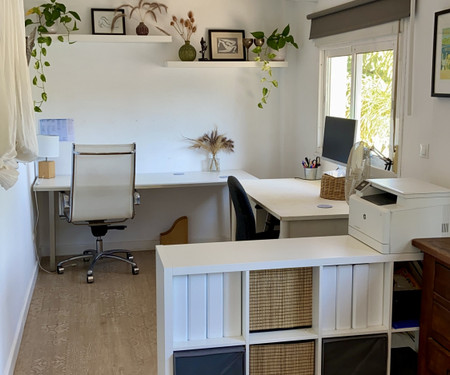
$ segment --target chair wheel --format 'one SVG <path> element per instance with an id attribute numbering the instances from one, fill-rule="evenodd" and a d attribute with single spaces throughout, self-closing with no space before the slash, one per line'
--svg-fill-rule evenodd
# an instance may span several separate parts
<path id="1" fill-rule="evenodd" d="M 87 283 L 92 283 L 94 282 L 94 278 L 93 275 L 87 275 Z"/>
<path id="2" fill-rule="evenodd" d="M 132 269 L 132 274 L 134 275 L 138 275 L 139 273 L 139 268 L 137 266 L 133 266 Z"/>
<path id="3" fill-rule="evenodd" d="M 60 266 L 57 266 L 57 270 L 56 268 L 57 274 L 63 274 L 64 272 L 64 267 Z"/>

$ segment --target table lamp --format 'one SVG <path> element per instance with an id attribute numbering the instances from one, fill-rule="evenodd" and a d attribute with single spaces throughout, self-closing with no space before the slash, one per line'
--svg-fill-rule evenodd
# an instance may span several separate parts
<path id="1" fill-rule="evenodd" d="M 46 160 L 49 157 L 59 157 L 59 136 L 41 135 L 37 135 L 38 143 L 38 156 L 46 159 L 39 162 L 38 173 L 39 178 L 43 178 L 48 179 L 55 177 L 55 162 Z"/>

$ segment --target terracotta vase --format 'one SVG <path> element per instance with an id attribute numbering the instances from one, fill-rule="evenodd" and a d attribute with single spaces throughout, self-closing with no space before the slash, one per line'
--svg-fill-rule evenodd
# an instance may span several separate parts
<path id="1" fill-rule="evenodd" d="M 140 22 L 138 26 L 136 28 L 136 34 L 139 35 L 147 35 L 149 34 L 149 30 L 147 26 L 142 22 Z"/>
<path id="2" fill-rule="evenodd" d="M 195 60 L 196 56 L 196 50 L 190 43 L 190 41 L 185 41 L 184 45 L 180 47 L 179 52 L 178 54 L 181 61 L 191 61 Z"/>

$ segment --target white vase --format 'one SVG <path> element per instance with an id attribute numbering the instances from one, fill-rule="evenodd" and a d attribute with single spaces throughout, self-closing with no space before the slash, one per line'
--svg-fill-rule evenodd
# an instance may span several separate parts
<path id="1" fill-rule="evenodd" d="M 277 51 L 270 48 L 269 49 L 268 53 L 276 55 L 275 57 L 270 60 L 275 61 L 285 61 L 286 57 L 287 48 L 285 46 Z"/>

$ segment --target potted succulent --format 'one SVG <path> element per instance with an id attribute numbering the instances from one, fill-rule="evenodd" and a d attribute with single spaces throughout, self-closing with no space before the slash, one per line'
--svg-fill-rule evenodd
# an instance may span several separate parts
<path id="1" fill-rule="evenodd" d="M 34 102 L 34 112 L 42 112 L 41 107 L 43 103 L 47 101 L 48 97 L 45 88 L 45 84 L 47 80 L 45 74 L 45 68 L 50 66 L 50 62 L 46 59 L 47 53 L 47 49 L 52 43 L 52 38 L 49 34 L 51 32 L 55 33 L 57 25 L 61 25 L 64 27 L 69 44 L 74 43 L 69 41 L 70 32 L 78 30 L 76 20 L 80 21 L 79 13 L 67 9 L 65 5 L 54 0 L 49 1 L 33 8 L 29 9 L 26 14 L 25 26 L 36 25 L 32 32 L 33 38 L 35 33 L 37 34 L 36 45 L 33 44 L 30 55 L 34 60 L 34 67 L 36 74 L 32 80 L 33 85 L 41 90 L 40 100 Z M 65 40 L 63 35 L 58 35 L 57 38 L 61 43 Z"/>
<path id="2" fill-rule="evenodd" d="M 117 14 L 113 18 L 111 26 L 111 30 L 113 30 L 116 21 L 121 18 L 128 16 L 121 12 L 117 12 L 122 9 L 129 9 L 128 18 L 132 19 L 134 15 L 139 23 L 136 29 L 136 35 L 149 35 L 149 30 L 145 22 L 147 16 L 151 16 L 156 23 L 157 19 L 155 11 L 158 10 L 161 15 L 164 9 L 167 12 L 168 7 L 164 4 L 155 2 L 149 2 L 144 0 L 140 0 L 137 5 L 125 4 L 119 6 L 116 9 Z M 157 26 L 156 28 L 161 31 L 167 35 L 170 35 L 165 31 Z"/>
<path id="3" fill-rule="evenodd" d="M 220 171 L 220 165 L 219 160 L 216 155 L 221 151 L 228 152 L 234 152 L 234 141 L 228 138 L 223 134 L 219 134 L 216 126 L 210 133 L 206 133 L 199 137 L 195 139 L 188 138 L 186 139 L 192 143 L 190 147 L 194 149 L 202 149 L 208 152 L 209 156 L 208 163 L 208 171 Z"/>
<path id="4" fill-rule="evenodd" d="M 255 39 L 262 40 L 266 40 L 266 45 L 264 53 L 265 58 L 260 57 L 263 51 L 263 46 L 258 46 L 253 49 L 253 52 L 257 54 L 255 60 L 263 63 L 261 69 L 264 75 L 260 80 L 263 84 L 262 97 L 258 105 L 259 108 L 263 109 L 263 104 L 267 104 L 267 100 L 270 94 L 272 87 L 278 87 L 278 81 L 272 78 L 272 68 L 270 64 L 270 60 L 284 60 L 286 48 L 289 44 L 298 49 L 298 45 L 295 41 L 293 36 L 290 33 L 290 25 L 288 24 L 281 33 L 276 28 L 268 37 L 261 31 L 257 31 L 251 33 Z"/>

